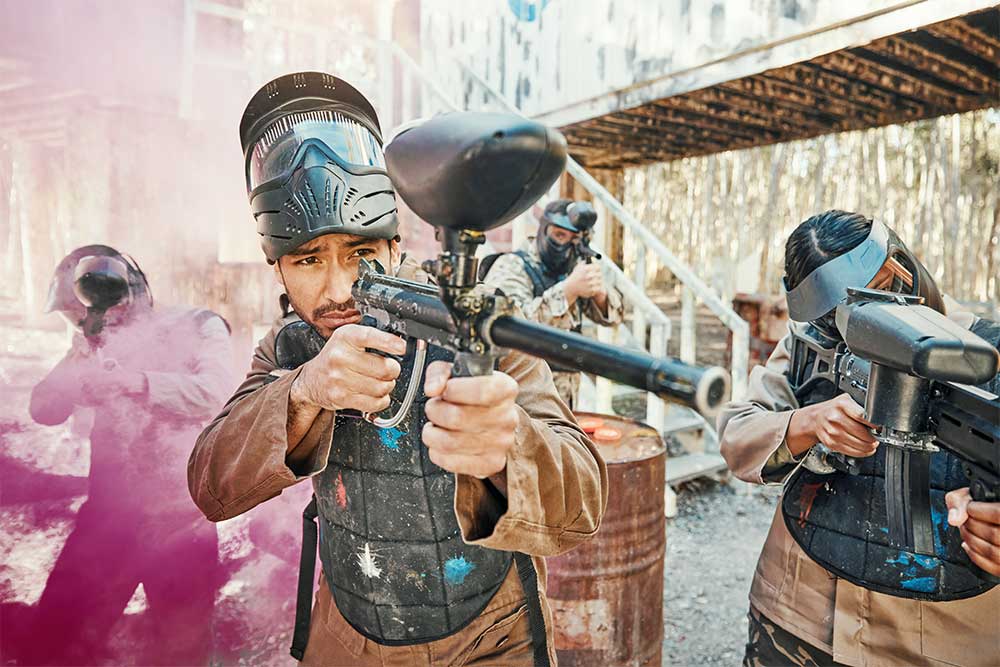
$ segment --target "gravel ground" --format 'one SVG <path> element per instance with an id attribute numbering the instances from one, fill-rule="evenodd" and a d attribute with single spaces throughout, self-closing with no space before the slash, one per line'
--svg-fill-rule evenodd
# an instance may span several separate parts
<path id="1" fill-rule="evenodd" d="M 672 667 L 685 667 L 689 665 L 740 665 L 747 635 L 747 596 L 758 556 L 766 536 L 780 491 L 774 487 L 755 487 L 749 495 L 741 483 L 726 484 L 703 480 L 690 483 L 679 492 L 677 518 L 668 521 L 665 569 L 663 664 Z"/>

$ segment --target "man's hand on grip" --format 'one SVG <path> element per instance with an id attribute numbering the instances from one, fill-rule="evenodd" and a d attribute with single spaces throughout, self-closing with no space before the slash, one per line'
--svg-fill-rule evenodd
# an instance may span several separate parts
<path id="1" fill-rule="evenodd" d="M 335 330 L 319 354 L 303 366 L 292 387 L 292 397 L 330 411 L 350 409 L 374 413 L 382 411 L 390 406 L 390 396 L 400 372 L 400 364 L 396 361 L 365 350 L 372 349 L 401 356 L 406 350 L 406 341 L 394 335 L 368 326 L 349 324 Z"/>
<path id="2" fill-rule="evenodd" d="M 429 399 L 425 408 L 428 421 L 423 430 L 422 437 L 430 458 L 436 465 L 451 472 L 485 478 L 503 471 L 506 467 L 507 455 L 515 443 L 515 433 L 518 417 L 515 401 L 518 394 L 518 385 L 510 376 L 496 371 L 486 376 L 451 378 L 451 365 L 438 360 L 428 367 L 424 390 Z"/>

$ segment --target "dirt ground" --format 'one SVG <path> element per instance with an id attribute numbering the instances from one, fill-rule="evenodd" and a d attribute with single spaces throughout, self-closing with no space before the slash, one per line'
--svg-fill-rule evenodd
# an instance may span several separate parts
<path id="1" fill-rule="evenodd" d="M 663 665 L 671 667 L 686 667 L 690 665 L 740 665 L 747 636 L 747 596 L 758 556 L 767 533 L 780 491 L 777 487 L 755 487 L 749 495 L 742 483 L 719 483 L 705 480 L 688 483 L 678 494 L 678 517 L 668 521 L 665 569 Z"/>

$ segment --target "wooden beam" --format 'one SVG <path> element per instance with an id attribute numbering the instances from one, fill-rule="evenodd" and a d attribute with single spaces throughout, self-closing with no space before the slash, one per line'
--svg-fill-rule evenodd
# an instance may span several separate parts
<path id="1" fill-rule="evenodd" d="M 648 140 L 660 142 L 669 142 L 679 145 L 690 146 L 705 145 L 717 147 L 724 147 L 731 138 L 702 130 L 697 131 L 705 134 L 699 136 L 694 132 L 677 132 L 677 126 L 665 129 L 662 125 L 651 127 L 642 125 L 631 121 L 606 116 L 586 121 L 577 126 L 590 127 L 604 131 L 617 133 L 624 137 L 637 137 Z"/>
<path id="2" fill-rule="evenodd" d="M 736 135 L 748 139 L 752 133 L 731 123 L 721 122 L 711 118 L 706 118 L 693 113 L 679 111 L 669 106 L 661 105 L 660 100 L 643 106 L 627 110 L 612 117 L 643 125 L 641 126 L 662 128 L 668 131 L 679 131 L 683 134 L 691 134 L 694 129 L 700 132 L 702 136 L 718 143 L 721 139 L 724 142 Z"/>
<path id="3" fill-rule="evenodd" d="M 990 92 L 996 85 L 994 78 L 987 75 L 972 66 L 950 60 L 929 49 L 897 36 L 892 36 L 872 43 L 865 48 L 884 55 L 894 60 L 905 64 L 925 76 L 932 76 L 956 88 L 974 93 L 982 94 Z"/>
<path id="4" fill-rule="evenodd" d="M 642 150 L 648 150 L 655 153 L 671 153 L 676 156 L 681 156 L 687 153 L 670 151 L 665 142 L 652 143 L 644 141 L 631 141 L 619 136 L 611 135 L 598 129 L 592 129 L 575 126 L 572 129 L 568 128 L 564 133 L 569 144 L 589 146 L 604 150 L 618 150 L 628 148 Z"/>
<path id="5" fill-rule="evenodd" d="M 782 135 L 793 133 L 799 131 L 799 127 L 783 119 L 775 119 L 773 115 L 767 116 L 760 115 L 746 110 L 735 110 L 726 105 L 705 99 L 709 94 L 705 90 L 656 101 L 657 106 L 663 108 L 680 109 L 737 125 L 746 126 L 746 130 L 751 133 L 772 131 Z"/>
<path id="6" fill-rule="evenodd" d="M 850 106 L 884 111 L 889 110 L 902 110 L 907 115 L 918 117 L 923 113 L 925 106 L 870 85 L 822 69 L 809 63 L 803 63 L 764 72 L 764 77 L 779 79 L 797 87 L 824 92 L 826 97 L 835 97 Z"/>
<path id="7" fill-rule="evenodd" d="M 808 113 L 782 105 L 773 103 L 769 100 L 763 100 L 756 96 L 724 88 L 723 86 L 714 87 L 691 93 L 698 99 L 707 103 L 729 107 L 763 119 L 773 119 L 787 122 L 791 132 L 813 129 L 825 130 L 831 126 L 829 120 L 812 113 Z"/>
<path id="8" fill-rule="evenodd" d="M 814 59 L 811 63 L 823 68 L 918 101 L 922 101 L 940 109 L 953 112 L 960 110 L 960 96 L 953 92 L 933 83 L 873 60 L 873 54 L 862 49 L 856 49 L 851 52 L 844 51 L 833 53 Z"/>
<path id="9" fill-rule="evenodd" d="M 922 30 L 938 38 L 952 43 L 966 51 L 973 54 L 1000 68 L 1000 41 L 996 34 L 991 35 L 976 28 L 961 20 L 953 20 L 931 25 Z"/>
<path id="10" fill-rule="evenodd" d="M 807 117 L 828 125 L 834 125 L 838 120 L 858 115 L 874 121 L 875 115 L 866 111 L 853 109 L 843 101 L 832 98 L 824 98 L 812 91 L 757 75 L 739 80 L 721 84 L 720 88 L 740 93 L 759 99 L 764 99 L 771 103 L 802 114 Z"/>

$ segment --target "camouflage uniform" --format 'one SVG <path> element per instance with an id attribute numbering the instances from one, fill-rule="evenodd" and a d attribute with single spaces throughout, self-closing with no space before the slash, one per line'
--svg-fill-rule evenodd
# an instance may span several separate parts
<path id="1" fill-rule="evenodd" d="M 831 655 L 779 627 L 751 606 L 748 616 L 749 624 L 748 641 L 743 662 L 743 667 L 846 667 L 841 663 L 835 662 Z"/>
<path id="2" fill-rule="evenodd" d="M 623 306 L 621 293 L 613 286 L 607 289 L 607 313 L 602 312 L 591 299 L 578 300 L 571 309 L 564 293 L 564 280 L 560 280 L 549 287 L 540 295 L 536 297 L 534 284 L 521 257 L 513 252 L 499 256 L 490 268 L 483 282 L 500 290 L 519 303 L 526 317 L 540 323 L 569 331 L 578 331 L 582 322 L 581 316 L 586 315 L 591 321 L 604 326 L 614 325 L 622 321 Z M 553 371 L 553 380 L 560 396 L 573 409 L 580 382 L 580 374 L 576 372 L 563 372 Z M 541 274 L 543 265 L 533 238 L 529 239 L 522 249 Z"/>

